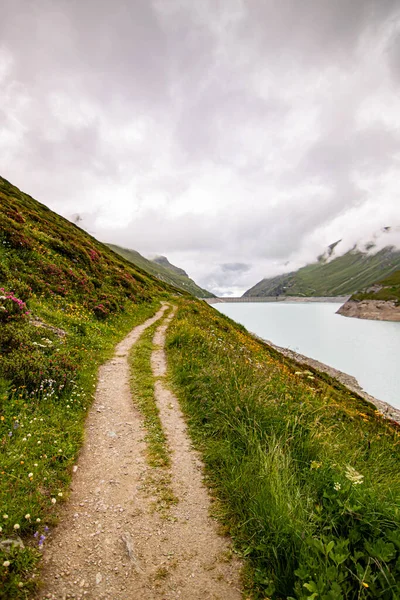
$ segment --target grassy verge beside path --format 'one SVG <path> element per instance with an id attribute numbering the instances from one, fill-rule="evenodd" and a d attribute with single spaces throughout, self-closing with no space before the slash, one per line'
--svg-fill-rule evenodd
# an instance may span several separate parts
<path id="1" fill-rule="evenodd" d="M 171 463 L 169 446 L 159 416 L 159 410 L 156 403 L 154 385 L 155 381 L 151 366 L 151 356 L 154 348 L 153 339 L 155 331 L 170 313 L 170 308 L 165 314 L 161 322 L 159 321 L 144 332 L 138 341 L 133 347 L 130 354 L 131 378 L 131 387 L 133 394 L 133 401 L 143 415 L 146 430 L 147 458 L 149 466 L 153 468 L 146 482 L 147 486 L 155 493 L 157 500 L 154 505 L 154 509 L 162 513 L 168 519 L 168 509 L 178 501 L 171 488 L 171 476 L 170 469 Z"/>
<path id="2" fill-rule="evenodd" d="M 139 408 L 144 418 L 144 423 L 146 430 L 147 457 L 149 465 L 155 467 L 167 467 L 171 464 L 166 439 L 159 416 L 159 411 L 156 404 L 154 389 L 154 378 L 151 367 L 151 356 L 153 349 L 153 339 L 155 331 L 160 325 L 160 320 L 144 332 L 138 341 L 132 348 L 130 355 L 131 377 L 131 386 L 135 405 Z M 164 314 L 163 320 L 169 314 L 170 310 Z"/>
<path id="3" fill-rule="evenodd" d="M 284 598 L 333 600 L 378 598 L 393 600 L 400 597 L 400 433 L 393 423 L 386 422 L 373 407 L 327 377 L 300 367 L 246 333 L 244 329 L 203 303 L 184 300 L 167 333 L 167 349 L 171 382 L 187 416 L 191 433 L 205 460 L 208 477 L 223 506 L 225 523 L 247 563 L 246 579 L 249 592 L 254 598 Z"/>

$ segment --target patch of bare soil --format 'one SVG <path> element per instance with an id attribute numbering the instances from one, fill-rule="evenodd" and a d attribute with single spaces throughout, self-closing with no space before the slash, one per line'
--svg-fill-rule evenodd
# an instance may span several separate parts
<path id="1" fill-rule="evenodd" d="M 210 502 L 202 482 L 201 464 L 196 454 L 191 450 L 182 416 L 175 398 L 165 387 L 161 377 L 156 382 L 158 404 L 172 454 L 171 484 L 178 499 L 177 505 L 170 508 L 167 519 L 164 511 L 155 511 L 149 487 L 153 469 L 146 464 L 143 418 L 132 402 L 129 381 L 128 351 L 144 330 L 160 318 L 168 306 L 164 305 L 155 316 L 133 330 L 117 347 L 115 357 L 100 368 L 95 401 L 88 417 L 86 439 L 72 483 L 70 498 L 60 510 L 60 523 L 50 536 L 43 558 L 43 587 L 38 597 L 55 599 L 132 600 L 155 600 L 178 598 L 186 600 L 215 599 L 239 599 L 241 595 L 239 588 L 238 561 L 229 559 L 229 542 L 217 535 L 215 523 L 208 515 Z M 162 348 L 167 323 L 157 330 L 156 341 L 160 346 L 153 355 L 153 368 L 157 376 L 162 376 L 166 370 L 164 353 Z"/>

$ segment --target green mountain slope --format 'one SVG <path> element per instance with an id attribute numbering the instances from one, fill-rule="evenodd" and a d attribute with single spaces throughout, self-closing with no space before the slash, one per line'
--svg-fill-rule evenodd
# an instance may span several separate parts
<path id="1" fill-rule="evenodd" d="M 243 296 L 274 296 L 278 295 L 291 296 L 337 296 L 350 294 L 372 284 L 376 281 L 395 272 L 400 266 L 400 252 L 391 247 L 387 247 L 374 254 L 367 254 L 357 250 L 352 250 L 343 255 L 333 259 L 328 262 L 324 259 L 320 259 L 317 263 L 305 266 L 297 271 L 270 278 L 264 279 L 245 292 Z"/>
<path id="2" fill-rule="evenodd" d="M 351 296 L 350 300 L 360 301 L 363 300 L 374 300 L 393 301 L 400 305 L 400 269 L 399 269 L 387 277 L 378 281 L 372 286 L 357 292 Z"/>
<path id="3" fill-rule="evenodd" d="M 158 256 L 154 258 L 153 257 L 152 262 L 165 267 L 171 270 L 175 273 L 179 275 L 181 275 L 185 277 L 189 277 L 187 273 L 181 268 L 176 266 L 169 262 L 169 260 L 164 256 Z"/>
<path id="4" fill-rule="evenodd" d="M 111 244 L 106 245 L 118 254 L 119 254 L 132 263 L 161 280 L 189 293 L 197 297 L 203 298 L 214 297 L 212 293 L 200 287 L 188 276 L 184 270 L 171 264 L 166 257 L 159 256 L 153 260 L 149 260 L 144 257 L 138 252 L 134 250 L 123 248 L 117 245 Z"/>

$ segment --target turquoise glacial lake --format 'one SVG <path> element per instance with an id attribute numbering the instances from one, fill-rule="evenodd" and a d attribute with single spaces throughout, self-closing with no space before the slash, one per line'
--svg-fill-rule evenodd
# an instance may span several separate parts
<path id="1" fill-rule="evenodd" d="M 246 329 L 271 342 L 317 360 L 355 377 L 363 389 L 374 397 L 387 402 L 400 409 L 400 322 L 385 322 L 350 318 L 335 314 L 341 304 L 326 302 L 317 303 L 311 302 L 272 302 L 270 303 L 219 303 L 212 306 L 218 310 L 246 327 Z"/>

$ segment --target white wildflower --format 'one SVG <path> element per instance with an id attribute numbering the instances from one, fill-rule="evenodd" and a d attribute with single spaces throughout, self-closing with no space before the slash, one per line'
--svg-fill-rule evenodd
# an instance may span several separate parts
<path id="1" fill-rule="evenodd" d="M 346 468 L 345 476 L 348 479 L 355 485 L 362 484 L 363 482 L 364 476 L 356 471 L 354 468 L 349 465 Z"/>

